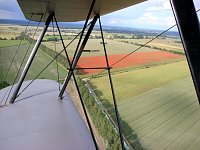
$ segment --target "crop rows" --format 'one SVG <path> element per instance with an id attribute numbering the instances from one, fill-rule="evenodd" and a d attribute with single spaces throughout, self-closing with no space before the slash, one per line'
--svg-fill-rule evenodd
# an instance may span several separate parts
<path id="1" fill-rule="evenodd" d="M 28 80 L 33 79 L 51 60 L 51 58 L 49 57 L 39 49 L 33 62 L 27 75 L 26 80 Z M 7 47 L 1 48 L 1 62 L 0 66 L 2 70 L 3 74 L 4 77 L 8 69 L 12 59 L 17 49 L 17 46 L 10 46 L 12 47 Z M 21 64 L 22 60 L 29 45 L 28 44 L 26 45 L 21 45 L 12 66 L 8 76 L 7 79 L 8 82 L 11 83 L 13 82 L 16 75 Z M 56 63 L 52 63 L 43 73 L 39 78 L 43 78 L 57 80 L 57 74 L 56 67 Z M 66 74 L 65 68 L 64 70 L 62 66 L 58 66 L 59 70 L 60 78 L 64 78 Z M 33 45 L 31 45 L 27 56 L 22 67 L 21 72 L 23 68 L 23 67 L 25 64 L 31 51 L 32 51 Z"/>
<path id="2" fill-rule="evenodd" d="M 199 146 L 198 142 L 194 142 L 194 140 L 199 140 L 200 134 L 196 133 L 200 130 L 200 126 L 198 126 L 200 123 L 200 111 L 192 82 L 189 77 L 184 79 L 161 87 L 132 98 L 125 102 L 121 102 L 119 105 L 120 113 L 123 119 L 127 121 L 130 126 L 134 129 L 144 147 L 155 150 L 158 149 L 188 149 L 188 147 L 191 147 L 198 150 Z"/>

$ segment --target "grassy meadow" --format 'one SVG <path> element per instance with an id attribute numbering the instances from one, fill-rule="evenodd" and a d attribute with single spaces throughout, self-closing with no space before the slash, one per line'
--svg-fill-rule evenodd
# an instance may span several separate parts
<path id="1" fill-rule="evenodd" d="M 112 77 L 120 115 L 122 119 L 126 121 L 135 132 L 144 149 L 153 150 L 159 150 L 163 149 L 168 150 L 187 150 L 189 149 L 198 150 L 200 146 L 199 142 L 200 136 L 198 132 L 200 129 L 200 110 L 193 84 L 186 61 L 180 61 L 182 62 L 177 62 L 153 67 L 149 68 L 126 72 L 112 75 Z M 112 100 L 112 97 L 108 77 L 102 77 L 91 79 L 90 82 L 96 91 L 96 94 L 99 95 L 100 99 L 105 99 Z M 129 139 L 129 143 L 134 142 Z M 126 135 L 127 138 L 132 135 Z"/>
<path id="2" fill-rule="evenodd" d="M 196 131 L 200 131 L 200 111 L 198 102 L 192 82 L 191 78 L 189 77 L 179 80 L 174 82 L 155 89 L 149 91 L 131 98 L 127 101 L 119 103 L 119 111 L 123 119 L 127 121 L 130 126 L 134 129 L 143 145 L 145 149 L 154 150 L 158 150 L 162 149 L 175 150 L 191 149 L 195 150 L 199 149 L 200 144 L 194 141 L 200 138 L 200 134 Z"/>
<path id="3" fill-rule="evenodd" d="M 33 62 L 25 80 L 29 80 L 34 78 L 52 59 L 45 54 L 39 49 Z M 10 46 L 8 47 L 0 48 L 1 52 L 1 54 L 0 58 L 1 62 L 0 66 L 2 70 L 2 76 L 4 77 L 10 65 L 12 59 L 17 49 L 17 46 Z M 17 73 L 27 49 L 28 49 L 29 45 L 30 44 L 25 44 L 27 45 L 21 45 L 15 59 L 14 58 L 14 62 L 10 70 L 9 74 L 7 78 L 7 82 L 12 83 Z M 57 66 L 55 62 L 53 62 L 43 73 L 39 78 L 41 78 L 57 80 L 57 71 L 56 66 Z M 59 65 L 58 67 L 60 75 L 60 79 L 61 77 L 63 79 L 66 75 L 66 71 L 63 67 Z M 25 60 L 23 64 L 23 66 L 20 72 L 21 72 L 31 51 L 32 51 L 33 45 L 31 45 L 29 49 L 29 51 Z M 5 40 L 1 41 L 4 42 L 4 41 Z"/>
<path id="4" fill-rule="evenodd" d="M 186 61 L 182 61 L 178 62 L 147 68 L 124 72 L 112 75 L 113 82 L 118 102 L 119 101 L 124 101 L 131 97 L 132 97 L 145 92 L 164 85 L 189 76 L 189 72 Z M 103 93 L 101 98 L 111 99 L 110 91 L 105 88 L 105 85 L 109 84 L 107 78 L 109 77 L 105 76 L 104 77 L 94 78 L 90 80 L 91 84 L 93 85 Z"/>
<path id="5" fill-rule="evenodd" d="M 8 25 L 4 24 L 6 25 L 0 25 L 0 37 L 3 38 L 9 39 L 14 38 L 18 36 L 19 36 L 20 33 L 24 31 L 25 27 L 24 26 L 14 25 Z"/>
<path id="6" fill-rule="evenodd" d="M 183 51 L 183 47 L 181 42 L 180 39 L 167 38 L 165 39 L 156 39 L 147 45 L 152 46 L 156 46 L 154 47 L 169 49 L 177 51 Z M 123 39 L 117 39 L 117 41 L 128 41 L 129 43 L 133 42 L 134 43 L 143 44 L 147 43 L 150 39 L 127 39 L 121 40 Z"/>
<path id="7" fill-rule="evenodd" d="M 118 54 L 126 54 L 131 52 L 138 48 L 139 46 L 129 44 L 120 42 L 118 41 L 107 39 L 105 39 L 107 52 L 109 55 Z M 85 56 L 100 56 L 104 55 L 103 46 L 101 43 L 101 39 L 89 39 L 87 44 L 85 48 L 85 50 L 95 50 L 97 51 L 89 52 L 83 52 L 82 54 L 83 58 Z M 70 56 L 73 56 L 74 53 L 78 42 L 78 40 L 75 40 L 67 49 L 68 52 Z M 54 49 L 55 47 L 55 42 L 53 41 L 49 42 L 44 42 L 43 44 L 52 49 Z M 137 52 L 142 52 L 157 51 L 157 50 L 144 47 L 140 50 Z M 60 51 L 64 48 L 63 47 L 61 43 L 62 42 L 56 42 L 56 49 L 59 51 Z M 66 46 L 71 40 L 64 40 Z"/>
<path id="8" fill-rule="evenodd" d="M 14 46 L 18 46 L 21 41 L 21 45 L 28 44 L 28 42 L 23 40 L 24 41 L 18 40 L 0 40 L 0 48 Z"/>

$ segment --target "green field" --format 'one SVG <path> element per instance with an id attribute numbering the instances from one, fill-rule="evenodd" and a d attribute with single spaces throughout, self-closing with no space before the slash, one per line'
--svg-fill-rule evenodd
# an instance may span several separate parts
<path id="1" fill-rule="evenodd" d="M 50 58 L 39 49 L 35 58 L 33 62 L 25 80 L 29 80 L 34 78 L 52 59 Z M 1 74 L 1 79 L 3 79 L 8 69 L 15 52 L 17 48 L 17 46 L 10 46 L 12 47 L 7 47 L 1 48 L 1 54 L 0 58 L 1 64 L 0 62 Z M 19 52 L 18 52 L 11 69 L 7 78 L 8 83 L 12 83 L 16 75 L 21 63 L 26 51 L 28 47 L 28 43 L 27 45 L 21 45 L 20 48 Z M 54 62 L 47 68 L 39 78 L 41 78 L 57 80 L 57 74 L 56 67 L 56 63 Z M 59 68 L 60 78 L 63 79 L 66 75 L 66 71 L 62 66 L 58 66 Z M 33 45 L 32 45 L 29 50 L 29 52 L 26 58 L 27 61 L 27 59 L 31 51 L 32 51 Z M 25 64 L 24 62 L 24 64 L 23 67 Z"/>
<path id="2" fill-rule="evenodd" d="M 117 74 L 115 74 L 112 76 L 115 89 L 116 96 L 118 101 L 122 101 L 134 96 L 145 92 L 150 90 L 164 85 L 175 81 L 189 76 L 189 72 L 186 61 L 180 61 L 182 62 L 177 62 L 158 66 L 142 69 L 141 69 L 134 71 L 130 71 Z M 102 98 L 112 100 L 110 92 L 106 87 L 109 87 L 108 77 L 102 77 L 98 78 L 95 78 L 89 81 L 99 89 L 102 93 Z"/>
<path id="3" fill-rule="evenodd" d="M 107 43 L 106 46 L 107 51 L 109 55 L 116 54 L 126 54 L 131 52 L 138 48 L 139 46 L 129 44 L 117 41 L 106 39 L 105 42 Z M 103 46 L 101 43 L 100 45 L 101 39 L 89 39 L 87 44 L 85 48 L 85 50 L 99 50 L 96 52 L 92 52 L 89 53 L 84 51 L 82 56 L 100 56 L 104 55 Z M 73 43 L 69 46 L 67 50 L 70 56 L 73 56 L 75 50 L 78 42 L 78 40 L 75 40 L 74 43 Z M 43 44 L 52 49 L 55 49 L 55 44 L 52 40 L 52 42 L 43 42 Z M 56 42 L 56 48 L 59 52 L 60 51 L 63 49 L 61 42 Z M 145 47 L 138 51 L 145 52 L 152 51 L 156 51 L 156 50 Z M 66 46 L 71 40 L 64 40 Z"/>
<path id="4" fill-rule="evenodd" d="M 156 46 L 154 47 L 169 49 L 177 51 L 183 51 L 183 47 L 181 42 L 180 39 L 177 39 L 168 38 L 164 39 L 156 39 L 147 45 L 152 46 Z M 129 43 L 134 42 L 132 43 L 144 44 L 150 40 L 152 39 L 117 39 L 117 41 L 128 41 Z"/>
<path id="5" fill-rule="evenodd" d="M 0 48 L 12 46 L 18 46 L 20 42 L 20 40 L 0 40 Z M 27 44 L 29 42 L 25 41 L 21 41 L 22 46 L 23 44 Z"/>
<path id="6" fill-rule="evenodd" d="M 200 139 L 200 133 L 198 132 L 200 129 L 200 111 L 198 102 L 191 79 L 188 77 L 184 79 L 175 82 L 152 90 L 131 98 L 127 101 L 119 103 L 119 111 L 122 118 L 128 122 L 130 126 L 134 129 L 138 136 L 143 146 L 148 149 L 153 150 L 167 149 L 170 150 L 181 150 L 185 149 L 190 150 L 190 149 L 195 150 L 199 149 L 200 143 L 195 141 L 197 141 Z"/>
<path id="7" fill-rule="evenodd" d="M 200 112 L 199 105 L 186 61 L 179 62 L 143 69 L 116 74 L 112 76 L 120 115 L 122 119 L 126 121 L 135 132 L 139 139 L 145 149 L 154 150 L 168 149 L 169 150 L 180 150 L 187 149 L 198 150 L 200 146 L 199 140 L 200 136 L 199 129 L 200 131 Z M 97 95 L 103 99 L 112 99 L 109 85 L 107 77 L 101 77 L 90 80 Z M 127 139 L 130 135 L 126 135 Z"/>
<path id="8" fill-rule="evenodd" d="M 17 36 L 19 36 L 21 32 L 23 32 L 25 28 L 24 26 L 14 25 L 8 25 L 4 24 L 6 25 L 1 24 L 0 27 L 0 36 L 1 38 L 5 38 L 9 39 L 14 38 Z"/>
<path id="9" fill-rule="evenodd" d="M 55 39 L 60 39 L 60 35 L 49 35 L 49 34 L 45 36 L 44 39 L 45 40 L 51 39 L 53 42 L 55 37 Z M 73 35 L 62 35 L 63 40 L 70 40 L 74 38 L 76 36 L 72 34 Z"/>
<path id="10" fill-rule="evenodd" d="M 14 38 L 18 36 L 23 32 L 25 31 L 26 27 L 27 26 L 19 25 L 5 24 L 1 24 L 0 27 L 0 36 L 1 38 L 5 38 L 9 40 L 9 39 Z M 31 37 L 35 31 L 37 27 L 35 26 L 29 26 L 27 29 L 27 32 Z M 42 28 L 42 27 L 38 27 L 38 31 L 40 32 L 37 32 L 35 37 L 40 34 L 38 33 L 41 32 Z M 28 21 L 27 19 L 27 23 L 28 25 Z"/>

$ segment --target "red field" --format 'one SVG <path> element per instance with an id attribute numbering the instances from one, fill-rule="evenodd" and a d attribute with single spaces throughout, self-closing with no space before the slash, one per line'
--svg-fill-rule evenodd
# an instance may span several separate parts
<path id="1" fill-rule="evenodd" d="M 124 68 L 134 66 L 136 66 L 148 64 L 155 62 L 159 62 L 168 60 L 177 59 L 183 58 L 183 56 L 166 52 L 160 51 L 155 51 L 151 52 L 138 52 L 134 53 L 118 63 L 113 66 L 113 68 Z M 80 68 L 97 67 L 106 67 L 106 61 L 104 56 L 95 56 L 91 57 L 81 57 L 81 58 L 78 63 L 78 67 Z M 112 55 L 108 56 L 110 66 L 125 56 L 127 55 L 125 54 L 115 54 L 117 55 Z M 86 73 L 91 73 L 98 72 L 98 70 L 92 70 L 84 69 L 83 72 Z"/>

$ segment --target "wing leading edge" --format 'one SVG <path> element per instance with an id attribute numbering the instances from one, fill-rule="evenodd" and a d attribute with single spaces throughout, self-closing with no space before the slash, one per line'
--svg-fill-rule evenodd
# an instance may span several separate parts
<path id="1" fill-rule="evenodd" d="M 34 21 L 40 21 L 42 13 L 43 14 L 45 14 L 42 21 L 45 21 L 48 16 L 49 12 L 53 12 L 57 15 L 56 16 L 58 22 L 73 22 L 85 20 L 86 17 L 88 13 L 92 0 L 25 0 L 27 1 L 21 0 L 17 0 L 20 7 L 23 12 L 26 19 Z M 147 0 L 96 0 L 92 15 L 89 17 L 93 18 L 96 14 L 104 15 L 121 9 L 146 1 Z"/>

